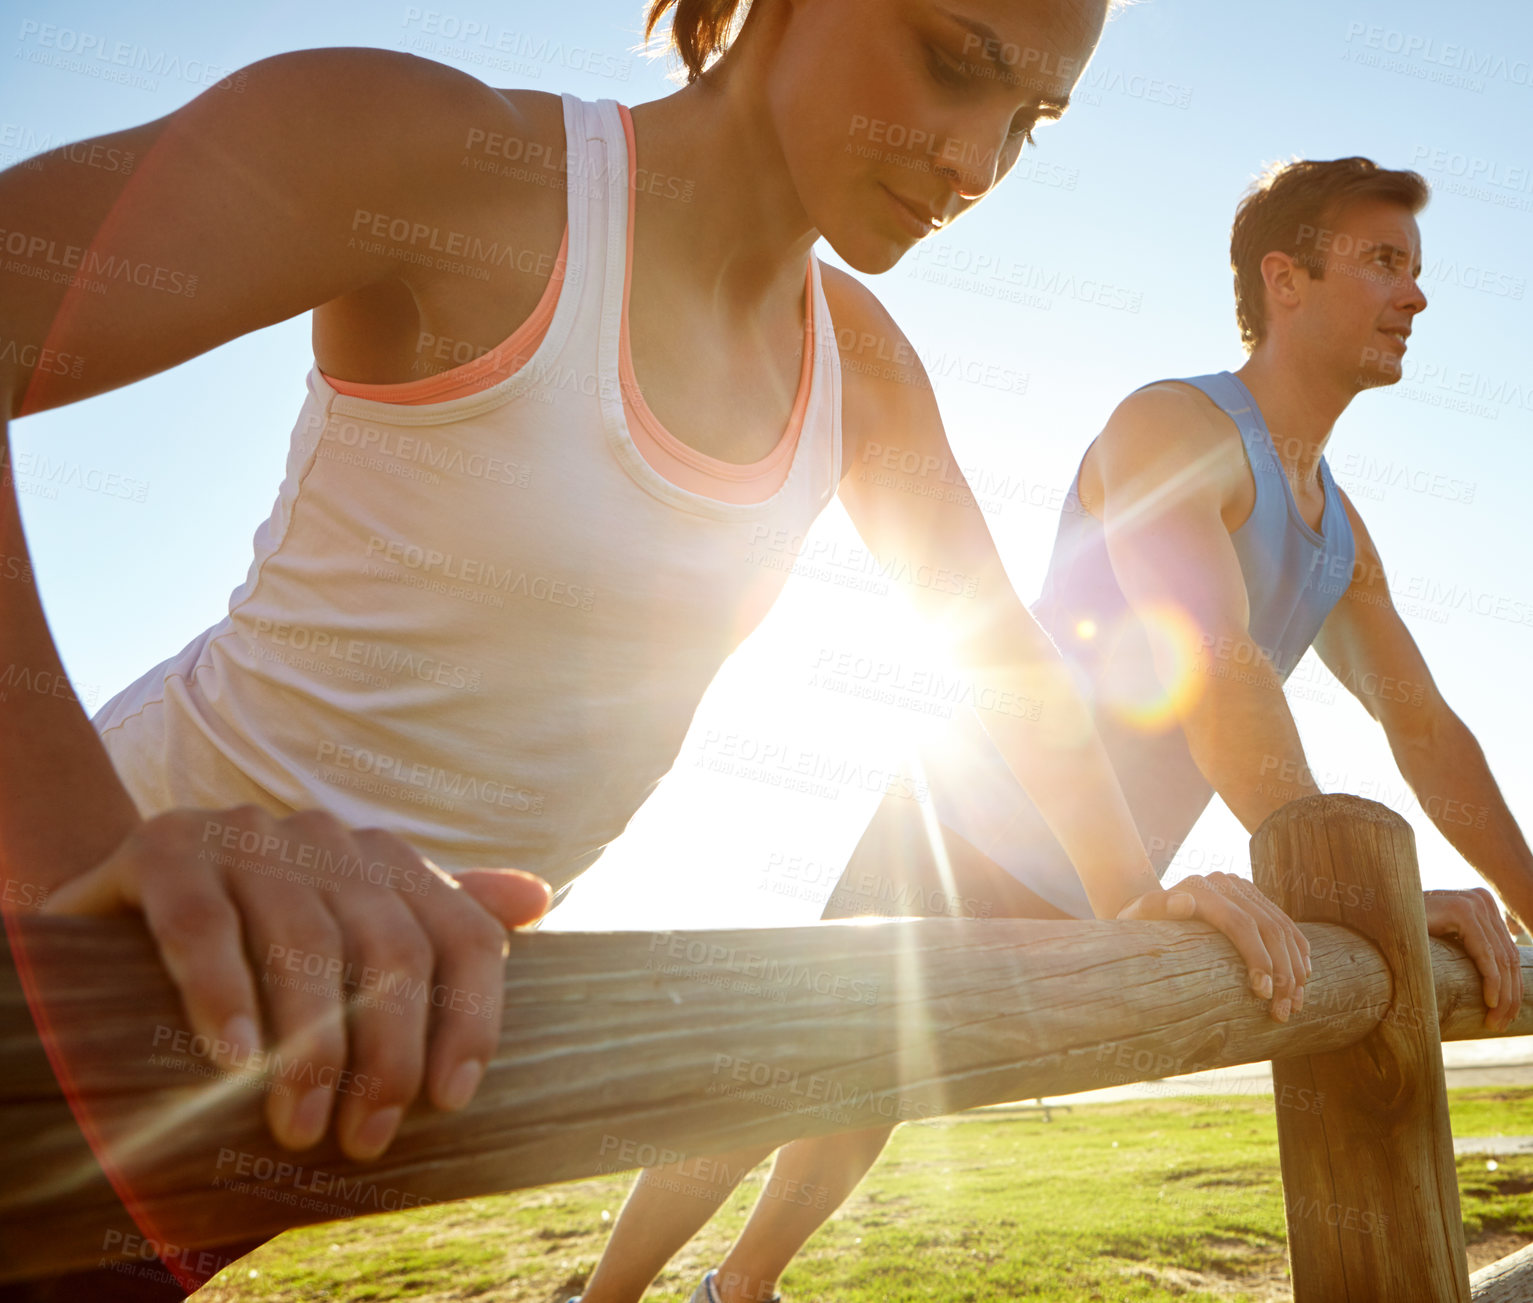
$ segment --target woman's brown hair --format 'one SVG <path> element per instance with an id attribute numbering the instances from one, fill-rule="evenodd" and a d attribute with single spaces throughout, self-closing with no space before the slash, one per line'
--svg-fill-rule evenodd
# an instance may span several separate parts
<path id="1" fill-rule="evenodd" d="M 669 32 L 669 42 L 680 56 L 685 67 L 687 83 L 692 83 L 719 57 L 729 49 L 751 8 L 751 0 L 650 0 L 644 33 L 646 42 L 651 42 L 656 27 L 668 11 L 673 11 Z M 1136 0 L 1108 0 L 1108 16 L 1132 4 Z"/>
<path id="2" fill-rule="evenodd" d="M 651 40 L 655 29 L 668 10 L 673 10 L 670 28 L 670 40 L 685 65 L 687 83 L 695 82 L 712 62 L 729 48 L 751 6 L 751 0 L 651 0 L 646 19 L 645 40 Z"/>

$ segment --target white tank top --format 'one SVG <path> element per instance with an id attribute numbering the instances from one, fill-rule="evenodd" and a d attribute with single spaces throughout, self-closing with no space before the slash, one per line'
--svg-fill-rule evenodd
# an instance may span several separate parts
<path id="1" fill-rule="evenodd" d="M 807 408 L 786 482 L 764 502 L 742 505 L 703 496 L 664 479 L 638 452 L 628 431 L 618 376 L 629 185 L 626 141 L 617 103 L 565 96 L 570 243 L 564 283 L 544 340 L 521 370 L 480 393 L 412 407 L 341 395 L 313 368 L 273 513 L 255 534 L 254 560 L 224 619 L 107 703 L 93 721 L 141 813 L 254 802 L 279 815 L 320 806 L 352 825 L 391 829 L 449 871 L 480 865 L 525 867 L 561 887 L 590 865 L 671 767 L 702 694 L 725 658 L 761 620 L 786 580 L 781 539 L 801 538 L 833 494 L 839 477 L 841 384 L 835 337 L 816 259 L 811 260 L 814 353 Z"/>

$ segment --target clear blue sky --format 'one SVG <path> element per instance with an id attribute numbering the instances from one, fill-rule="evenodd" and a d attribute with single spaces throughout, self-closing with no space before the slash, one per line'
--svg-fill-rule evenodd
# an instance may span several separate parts
<path id="1" fill-rule="evenodd" d="M 1528 678 L 1533 640 L 1528 486 L 1533 479 L 1533 385 L 1526 362 L 1533 275 L 1533 11 L 1522 5 L 1147 0 L 1115 19 L 1065 121 L 1040 131 L 1038 148 L 979 210 L 872 285 L 930 363 L 953 374 L 937 384 L 950 439 L 984 500 L 1009 569 L 1025 599 L 1035 596 L 1055 526 L 1054 508 L 1085 446 L 1124 393 L 1155 379 L 1239 365 L 1226 253 L 1230 212 L 1252 175 L 1275 158 L 1366 153 L 1387 166 L 1418 166 L 1439 191 L 1422 219 L 1429 310 L 1418 323 L 1404 385 L 1361 398 L 1339 424 L 1330 462 L 1368 520 L 1440 685 L 1483 742 L 1515 812 L 1533 824 Z M 22 499 L 47 608 L 75 682 L 98 704 L 217 619 L 249 563 L 251 535 L 271 506 L 310 357 L 307 319 L 294 319 L 128 389 L 20 423 L 12 440 L 36 471 Z M 813 888 L 854 844 L 875 797 L 854 780 L 830 794 L 785 792 L 753 770 L 724 775 L 703 764 L 727 745 L 789 746 L 873 768 L 897 762 L 915 713 L 863 706 L 814 682 L 815 671 L 840 652 L 911 656 L 880 610 L 825 581 L 799 580 L 715 685 L 671 777 L 570 902 L 568 919 L 592 926 L 785 923 L 817 915 Z M 232 70 L 280 50 L 337 44 L 405 48 L 469 69 L 488 81 L 639 102 L 668 93 L 660 65 L 635 57 L 640 0 L 584 0 L 578 5 L 311 3 L 159 4 L 151 11 L 60 0 L 1 7 L 0 161 L 162 115 L 195 95 L 205 69 Z M 1323 786 L 1373 795 L 1407 812 L 1416 827 L 1428 886 L 1476 882 L 1409 799 L 1375 725 L 1319 668 L 1305 664 L 1295 710 Z M 1195 830 L 1187 866 L 1245 868 L 1244 834 L 1220 808 Z M 1021 304 L 974 291 L 955 272 L 979 263 L 1046 287 Z M 144 72 L 128 86 L 94 76 L 112 64 L 70 51 L 126 42 Z M 823 523 L 825 546 L 851 541 L 834 508 Z M 110 473 L 134 487 L 124 499 L 89 488 Z M 488 46 L 452 40 L 466 25 L 487 34 Z M 978 385 L 955 377 L 968 368 L 1000 381 Z"/>

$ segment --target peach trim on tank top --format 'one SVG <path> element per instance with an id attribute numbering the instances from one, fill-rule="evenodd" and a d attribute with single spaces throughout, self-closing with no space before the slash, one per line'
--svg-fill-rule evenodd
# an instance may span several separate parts
<path id="1" fill-rule="evenodd" d="M 492 387 L 524 368 L 542 342 L 552 322 L 565 274 L 569 237 L 567 223 L 553 272 L 532 314 L 509 336 L 488 353 L 445 372 L 406 383 L 372 384 L 335 379 L 320 372 L 327 383 L 341 395 L 403 405 L 422 405 L 466 397 Z"/>
<path id="2" fill-rule="evenodd" d="M 650 467 L 672 483 L 697 494 L 740 505 L 756 504 L 770 498 L 786 481 L 801 432 L 811 390 L 814 330 L 812 266 L 806 268 L 806 305 L 803 356 L 795 402 L 783 437 L 765 458 L 750 464 L 731 463 L 705 455 L 676 439 L 653 414 L 639 388 L 629 346 L 629 310 L 633 257 L 633 214 L 637 189 L 637 170 L 630 165 L 628 202 L 626 208 L 626 252 L 619 349 L 620 390 L 633 444 Z M 570 230 L 567 222 L 553 272 L 532 314 L 510 336 L 486 354 L 447 371 L 415 381 L 386 384 L 345 381 L 320 373 L 337 394 L 398 405 L 423 405 L 467 397 L 495 386 L 525 366 L 542 342 L 551 323 L 564 280 Z M 635 139 L 629 108 L 619 105 L 631 163 L 635 154 Z"/>
<path id="3" fill-rule="evenodd" d="M 731 463 L 705 455 L 670 434 L 648 406 L 638 385 L 629 343 L 629 304 L 633 266 L 634 216 L 637 187 L 635 136 L 629 108 L 619 105 L 627 143 L 629 186 L 626 226 L 626 252 L 619 349 L 619 379 L 631 439 L 647 464 L 669 481 L 696 494 L 739 505 L 764 502 L 781 488 L 789 474 L 807 410 L 812 378 L 814 305 L 812 265 L 806 267 L 805 328 L 802 365 L 794 404 L 785 433 L 767 457 L 750 464 Z"/>

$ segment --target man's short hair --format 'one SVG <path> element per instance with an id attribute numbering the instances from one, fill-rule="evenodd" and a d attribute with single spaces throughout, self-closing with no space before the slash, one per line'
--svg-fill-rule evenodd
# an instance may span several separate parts
<path id="1" fill-rule="evenodd" d="M 1428 183 L 1417 172 L 1388 170 L 1361 156 L 1326 161 L 1296 160 L 1270 166 L 1241 199 L 1232 225 L 1230 254 L 1234 280 L 1237 319 L 1243 343 L 1248 354 L 1266 337 L 1265 286 L 1260 264 L 1268 252 L 1279 251 L 1290 255 L 1316 279 L 1324 277 L 1325 260 L 1320 250 L 1321 231 L 1335 221 L 1344 207 L 1360 200 L 1382 200 L 1406 207 L 1414 214 L 1423 208 L 1431 195 Z"/>

